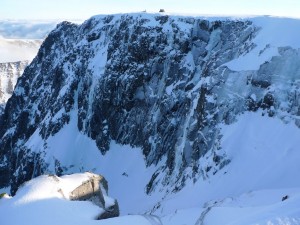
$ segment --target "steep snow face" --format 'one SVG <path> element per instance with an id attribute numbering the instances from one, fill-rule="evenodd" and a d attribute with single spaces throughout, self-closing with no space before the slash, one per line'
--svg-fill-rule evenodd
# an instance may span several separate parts
<path id="1" fill-rule="evenodd" d="M 278 118 L 261 116 L 261 112 L 247 112 L 237 117 L 237 121 L 229 125 L 220 124 L 222 137 L 220 145 L 232 162 L 213 175 L 208 173 L 203 179 L 199 179 L 196 183 L 188 181 L 185 186 L 179 193 L 171 194 L 160 202 L 155 213 L 162 214 L 161 221 L 165 224 L 206 224 L 210 225 L 221 224 L 247 225 L 254 224 L 269 224 L 278 225 L 285 224 L 298 225 L 300 221 L 300 207 L 298 203 L 300 195 L 300 179 L 295 179 L 298 175 L 300 158 L 298 150 L 298 142 L 300 135 L 299 127 L 291 123 L 287 124 Z M 209 165 L 212 156 L 207 155 L 201 159 L 201 164 Z"/>
<path id="2" fill-rule="evenodd" d="M 237 117 L 237 121 L 229 125 L 223 124 L 219 124 L 222 137 L 220 147 L 225 153 L 230 163 L 213 175 L 212 168 L 207 172 L 202 180 L 201 178 L 195 183 L 188 181 L 185 187 L 179 194 L 175 194 L 167 200 L 160 203 L 162 213 L 168 213 L 174 211 L 179 204 L 181 208 L 196 207 L 217 201 L 219 203 L 227 198 L 239 198 L 242 194 L 250 197 L 245 203 L 251 205 L 251 193 L 257 191 L 266 193 L 266 198 L 261 198 L 261 203 L 267 205 L 267 195 L 270 195 L 268 200 L 281 201 L 281 197 L 273 197 L 274 192 L 282 193 L 282 197 L 286 195 L 292 195 L 294 189 L 299 189 L 300 185 L 299 179 L 295 179 L 300 168 L 299 164 L 300 156 L 297 149 L 300 132 L 299 128 L 293 123 L 286 124 L 278 118 L 271 118 L 267 116 L 261 116 L 261 111 L 257 112 L 247 112 Z M 209 152 L 200 161 L 204 168 L 211 166 L 212 157 Z M 252 201 L 259 201 L 258 197 Z"/>
<path id="3" fill-rule="evenodd" d="M 272 117 L 294 126 L 296 131 L 299 124 L 299 82 L 300 78 L 299 61 L 299 49 L 295 41 L 276 42 L 269 28 L 275 18 L 267 18 L 234 20 L 224 19 L 210 19 L 142 14 L 125 15 L 97 16 L 80 25 L 64 22 L 48 35 L 36 57 L 19 80 L 13 95 L 10 99 L 0 120 L 0 175 L 1 187 L 12 185 L 11 190 L 14 194 L 19 184 L 31 178 L 47 172 L 58 173 L 66 173 L 86 170 L 99 171 L 107 177 L 102 171 L 116 171 L 116 176 L 109 176 L 115 184 L 128 178 L 128 185 L 133 183 L 138 186 L 136 200 L 143 199 L 144 191 L 156 200 L 165 197 L 159 196 L 181 190 L 185 186 L 183 193 L 195 182 L 206 184 L 203 179 L 220 179 L 223 170 L 233 168 L 235 158 L 223 143 L 228 132 L 223 132 L 221 124 L 229 125 L 239 121 L 239 115 L 250 111 L 264 118 Z M 114 148 L 120 149 L 120 145 L 129 145 L 137 149 L 132 153 L 127 152 L 123 154 L 114 152 Z M 198 197 L 197 205 L 208 201 L 204 196 L 212 196 L 212 193 Z M 253 65 L 246 67 L 245 59 L 257 59 Z M 225 197 L 237 190 L 228 188 L 228 192 L 224 192 L 220 197 Z M 291 32 L 289 36 L 299 40 L 299 33 L 286 30 Z M 288 20 L 287 24 L 293 23 L 297 27 L 300 22 L 296 20 Z M 297 137 L 289 136 L 289 142 L 295 143 Z M 163 203 L 158 203 L 153 210 L 158 210 Z M 147 175 L 139 182 L 135 182 L 142 177 L 143 172 Z M 234 175 L 231 181 L 244 175 Z M 123 197 L 124 205 L 131 201 Z M 114 193 L 123 193 L 117 187 Z M 140 170 L 131 169 L 137 164 Z M 152 208 L 145 205 L 142 210 Z M 211 186 L 203 186 L 212 190 Z M 291 42 L 291 46 L 284 46 Z M 249 190 L 245 188 L 240 192 Z M 168 209 L 167 204 L 163 208 Z"/>

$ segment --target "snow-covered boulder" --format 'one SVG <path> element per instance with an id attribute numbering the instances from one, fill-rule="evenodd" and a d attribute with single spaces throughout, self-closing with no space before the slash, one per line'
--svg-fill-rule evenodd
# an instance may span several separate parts
<path id="1" fill-rule="evenodd" d="M 103 176 L 87 172 L 85 173 L 81 173 L 63 176 L 59 177 L 55 175 L 43 175 L 33 179 L 23 184 L 17 191 L 15 196 L 3 198 L 0 201 L 0 208 L 1 212 L 4 212 L 0 220 L 0 224 L 23 224 L 22 221 L 30 221 L 34 224 L 51 224 L 50 222 L 54 220 L 63 222 L 66 220 L 68 223 L 74 221 L 76 222 L 114 217 L 118 216 L 119 214 L 118 204 L 116 200 L 107 196 L 108 187 L 107 182 Z M 83 200 L 83 190 L 89 197 Z M 33 212 L 36 212 L 38 218 L 31 218 Z M 97 203 L 96 199 L 101 199 L 101 204 Z M 89 188 L 90 183 L 94 185 Z M 18 215 L 17 219 L 14 215 Z M 114 211 L 110 212 L 112 208 Z"/>
<path id="2" fill-rule="evenodd" d="M 72 200 L 89 200 L 101 207 L 105 207 L 105 202 L 102 191 L 105 188 L 106 193 L 108 190 L 107 186 L 107 182 L 104 177 L 103 177 L 99 175 L 92 175 L 89 179 L 73 190 L 70 194 L 69 198 Z"/>
<path id="3" fill-rule="evenodd" d="M 108 188 L 108 184 L 106 180 L 103 176 L 95 174 L 90 174 L 89 179 L 85 181 L 71 192 L 69 195 L 69 199 L 73 200 L 86 201 L 90 201 L 97 205 L 105 210 L 104 212 L 101 212 L 97 218 L 100 219 L 105 219 L 119 216 L 119 209 L 117 200 L 114 200 L 108 197 L 107 198 Z"/>

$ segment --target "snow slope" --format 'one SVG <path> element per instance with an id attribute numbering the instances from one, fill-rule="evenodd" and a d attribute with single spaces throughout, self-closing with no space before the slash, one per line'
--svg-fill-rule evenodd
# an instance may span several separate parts
<path id="1" fill-rule="evenodd" d="M 0 224 L 11 225 L 21 225 L 25 223 L 32 225 L 47 225 L 60 224 L 64 225 L 97 224 L 138 224 L 142 225 L 151 224 L 142 216 L 128 216 L 102 221 L 98 221 L 94 219 L 104 210 L 90 202 L 86 201 L 70 201 L 64 197 L 69 197 L 69 193 L 85 181 L 89 179 L 90 173 L 83 173 L 81 174 L 76 174 L 59 177 L 55 177 L 50 175 L 44 175 L 36 178 L 24 184 L 18 191 L 14 197 L 5 197 L 0 200 L 0 209 L 1 213 L 0 220 Z"/>
<path id="2" fill-rule="evenodd" d="M 248 225 L 253 224 L 266 224 L 279 225 L 288 224 L 295 225 L 300 224 L 300 182 L 299 178 L 300 162 L 299 145 L 300 131 L 298 127 L 291 123 L 287 124 L 277 118 L 271 118 L 261 115 L 262 111 L 255 113 L 246 113 L 238 117 L 236 122 L 230 125 L 222 125 L 222 147 L 231 161 L 228 165 L 213 176 L 208 177 L 195 183 L 188 184 L 180 193 L 168 196 L 161 204 L 162 213 L 166 213 L 174 212 L 162 218 L 163 224 L 209 224 L 213 225 L 220 224 Z M 288 196 L 287 200 L 282 201 L 284 196 Z M 202 163 L 207 163 L 204 158 Z"/>
<path id="3" fill-rule="evenodd" d="M 184 224 L 189 225 L 220 225 L 218 224 L 227 225 L 296 225 L 300 224 L 300 208 L 299 204 L 300 196 L 300 188 L 295 189 L 287 189 L 265 190 L 254 192 L 248 192 L 234 198 L 229 197 L 218 201 L 213 200 L 205 204 L 205 208 L 192 208 L 176 211 L 176 212 L 165 216 L 161 218 L 162 224 L 167 225 L 180 225 Z M 287 200 L 282 201 L 283 196 L 288 196 Z"/>
<path id="4" fill-rule="evenodd" d="M 259 113 L 245 113 L 238 117 L 238 121 L 230 125 L 222 125 L 222 133 L 221 148 L 225 151 L 227 156 L 231 161 L 228 165 L 214 175 L 200 180 L 194 184 L 192 182 L 185 187 L 185 189 L 169 200 L 167 201 L 164 211 L 168 208 L 175 210 L 172 206 L 180 204 L 182 208 L 187 208 L 192 206 L 203 205 L 210 201 L 215 201 L 225 199 L 228 197 L 234 198 L 246 193 L 256 191 L 265 190 L 296 189 L 300 187 L 300 180 L 297 178 L 300 167 L 299 163 L 300 157 L 298 150 L 300 131 L 298 127 L 291 123 L 287 124 L 283 123 L 280 119 L 263 116 Z M 202 159 L 202 164 L 209 164 L 209 159 L 208 155 Z M 189 198 L 189 201 L 184 200 Z"/>
<path id="5" fill-rule="evenodd" d="M 180 193 L 170 193 L 162 197 L 158 192 L 148 197 L 142 190 L 151 172 L 151 168 L 146 168 L 143 164 L 143 157 L 138 150 L 129 147 L 112 144 L 111 149 L 105 156 L 101 156 L 91 140 L 80 134 L 71 124 L 52 138 L 65 138 L 57 143 L 64 143 L 60 146 L 49 143 L 52 149 L 56 149 L 54 156 L 63 162 L 66 160 L 70 164 L 78 163 L 83 170 L 90 170 L 104 174 L 110 185 L 109 193 L 119 200 L 122 217 L 101 222 L 91 221 L 93 214 L 93 206 L 82 204 L 77 206 L 79 211 L 83 207 L 88 207 L 89 212 L 84 214 L 84 224 L 161 224 L 148 222 L 157 219 L 150 214 L 144 215 L 143 213 L 150 209 L 155 201 L 159 201 L 160 207 L 152 213 L 160 216 L 161 223 L 166 225 L 193 224 L 234 224 L 239 225 L 262 224 L 272 224 L 277 225 L 288 224 L 295 225 L 300 224 L 300 181 L 298 177 L 299 166 L 298 142 L 300 135 L 299 129 L 293 123 L 285 124 L 279 119 L 263 116 L 259 113 L 245 113 L 238 118 L 237 122 L 230 125 L 222 125 L 222 147 L 232 162 L 213 176 L 199 180 L 194 184 L 191 180 Z M 12 203 L 5 199 L 0 202 L 1 206 L 0 211 L 7 210 L 7 215 L 25 210 L 17 217 L 12 217 L 6 224 L 18 224 L 19 217 L 35 224 L 33 216 L 24 217 L 31 213 L 25 213 L 29 202 L 34 202 L 41 198 L 58 198 L 57 194 L 50 185 L 38 184 L 45 177 L 41 177 L 32 183 L 39 186 L 29 189 L 22 189 L 18 191 Z M 78 219 L 78 213 L 73 214 L 72 203 L 60 203 L 64 200 L 55 200 L 51 199 L 44 202 L 45 208 L 38 204 L 32 206 L 50 211 L 57 204 L 61 205 L 58 211 L 71 209 L 62 215 L 56 215 L 63 224 L 78 223 L 83 222 L 83 218 Z M 68 157 L 68 153 L 71 149 L 80 151 L 71 158 Z M 17 212 L 14 205 L 24 204 Z M 124 216 L 129 213 L 139 214 L 141 216 Z M 283 196 L 288 196 L 287 200 L 282 201 Z M 46 224 L 50 224 L 54 221 L 50 219 Z M 203 159 L 203 164 L 208 163 Z"/>
<path id="6" fill-rule="evenodd" d="M 298 41 L 300 38 L 300 26 L 299 19 L 284 18 L 276 17 L 256 17 L 249 19 L 257 26 L 261 28 L 258 34 L 253 41 L 255 46 L 252 50 L 241 56 L 225 64 L 231 69 L 235 71 L 258 70 L 261 65 L 266 62 L 271 60 L 275 56 L 279 56 L 278 48 L 288 46 L 296 49 L 300 49 L 300 42 Z"/>
<path id="7" fill-rule="evenodd" d="M 44 153 L 44 157 L 46 161 L 51 163 L 49 167 L 51 171 L 55 172 L 55 162 L 58 162 L 65 167 L 66 173 L 73 173 L 78 171 L 78 167 L 81 172 L 88 171 L 101 174 L 109 181 L 109 191 L 111 195 L 118 200 L 121 214 L 125 215 L 129 213 L 141 213 L 147 211 L 158 199 L 152 199 L 145 194 L 145 187 L 155 169 L 154 167 L 146 167 L 143 155 L 141 149 L 128 146 L 122 146 L 112 142 L 110 148 L 111 150 L 104 155 L 101 154 L 93 140 L 79 132 L 77 125 L 76 112 L 74 112 L 69 124 L 62 129 L 59 133 L 52 137 L 45 143 L 37 131 L 28 142 L 27 146 L 33 150 L 39 150 L 41 146 L 45 144 L 49 147 L 49 151 Z M 140 202 L 144 202 L 141 204 L 135 205 Z"/>

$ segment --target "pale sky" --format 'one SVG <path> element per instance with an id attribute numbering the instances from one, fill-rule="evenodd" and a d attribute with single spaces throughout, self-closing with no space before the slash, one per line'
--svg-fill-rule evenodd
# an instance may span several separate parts
<path id="1" fill-rule="evenodd" d="M 203 15 L 207 14 L 226 15 L 269 15 L 293 17 L 300 17 L 300 0 L 0 0 L 0 19 L 79 19 L 84 20 L 94 15 L 101 14 L 121 13 L 132 12 L 139 12 L 145 10 L 149 12 L 157 12 L 161 9 L 165 9 L 166 13 L 196 14 Z"/>

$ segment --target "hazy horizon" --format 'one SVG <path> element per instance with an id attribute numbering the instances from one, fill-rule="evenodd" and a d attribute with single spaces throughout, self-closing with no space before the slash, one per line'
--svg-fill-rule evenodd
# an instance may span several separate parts
<path id="1" fill-rule="evenodd" d="M 212 2 L 201 0 L 189 0 L 187 3 L 179 0 L 127 0 L 126 2 L 122 0 L 113 0 L 108 2 L 96 0 L 66 0 L 62 1 L 56 0 L 25 0 L 21 1 L 15 0 L 1 0 L 0 16 L 0 20 L 59 20 L 85 20 L 94 15 L 139 12 L 146 10 L 148 12 L 157 12 L 162 8 L 168 13 L 174 14 L 215 15 L 233 16 L 252 15 L 265 15 L 300 18 L 298 11 L 300 7 L 300 1 L 294 0 L 263 0 L 254 0 L 250 1 L 246 0 L 215 0 Z"/>

